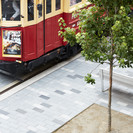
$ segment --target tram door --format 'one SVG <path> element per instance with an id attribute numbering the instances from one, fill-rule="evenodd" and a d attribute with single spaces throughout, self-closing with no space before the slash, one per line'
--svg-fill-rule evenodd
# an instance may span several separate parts
<path id="1" fill-rule="evenodd" d="M 46 53 L 52 50 L 62 46 L 62 42 L 63 43 L 61 38 L 58 35 L 58 31 L 60 30 L 59 28 L 58 19 L 61 17 L 63 17 L 63 1 L 65 0 L 45 0 L 45 51 Z"/>
<path id="2" fill-rule="evenodd" d="M 43 9 L 44 5 L 43 7 L 43 1 L 45 0 L 25 0 L 27 1 L 26 6 L 27 6 L 26 13 L 26 23 L 24 23 L 25 27 L 26 27 L 25 31 L 25 35 L 24 33 L 26 39 L 25 40 L 26 42 L 25 43 L 26 45 L 24 50 L 26 54 L 25 55 L 27 56 L 23 56 L 27 59 L 31 59 L 39 57 L 44 54 L 44 31 L 43 33 L 44 23 Z"/>
<path id="3" fill-rule="evenodd" d="M 36 7 L 37 11 L 36 9 L 36 14 L 37 28 L 36 26 L 37 30 L 36 29 L 37 33 L 37 55 L 38 57 L 42 55 L 44 52 L 45 45 L 44 47 L 45 43 L 44 45 L 44 22 L 45 24 L 44 18 L 44 14 L 43 7 L 44 9 L 43 2 L 45 0 L 36 0 Z"/>

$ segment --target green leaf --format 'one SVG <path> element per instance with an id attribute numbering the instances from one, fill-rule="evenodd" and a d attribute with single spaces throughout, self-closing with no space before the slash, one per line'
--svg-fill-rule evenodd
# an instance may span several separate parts
<path id="1" fill-rule="evenodd" d="M 87 76 L 85 76 L 85 80 L 86 82 L 91 84 L 95 84 L 95 79 L 91 78 L 91 74 L 87 74 Z"/>

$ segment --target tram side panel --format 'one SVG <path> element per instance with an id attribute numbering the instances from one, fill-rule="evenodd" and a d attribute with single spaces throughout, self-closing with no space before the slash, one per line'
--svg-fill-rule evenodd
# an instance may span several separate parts
<path id="1" fill-rule="evenodd" d="M 36 25 L 30 25 L 32 26 L 24 27 L 23 32 L 23 54 L 22 58 L 23 56 L 22 60 L 24 61 L 28 61 L 36 58 L 37 56 L 37 45 L 36 44 L 37 40 L 36 35 L 37 37 L 36 29 Z"/>
<path id="2" fill-rule="evenodd" d="M 62 46 L 63 42 L 62 38 L 59 36 L 58 37 L 58 33 L 60 29 L 58 21 L 60 17 L 63 17 L 63 12 L 62 14 L 58 15 L 54 17 L 53 18 L 53 23 L 54 21 L 53 25 L 54 33 L 53 39 L 55 44 L 55 48 Z"/>
<path id="3" fill-rule="evenodd" d="M 45 42 L 43 41 L 45 41 L 44 36 L 44 21 L 43 21 L 37 24 L 37 58 L 43 55 L 44 53 L 45 46 Z"/>
<path id="4" fill-rule="evenodd" d="M 58 20 L 60 17 L 63 17 L 63 13 L 58 15 L 57 15 L 53 17 L 49 18 L 45 20 L 45 53 L 46 53 L 55 49 L 62 46 L 63 45 L 62 40 L 63 39 L 58 36 L 59 27 Z"/>

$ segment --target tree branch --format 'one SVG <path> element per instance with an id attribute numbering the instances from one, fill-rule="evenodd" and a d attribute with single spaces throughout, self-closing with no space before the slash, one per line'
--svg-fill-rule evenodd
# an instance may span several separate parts
<path id="1" fill-rule="evenodd" d="M 100 66 L 102 64 L 98 64 L 90 73 L 90 74 Z"/>

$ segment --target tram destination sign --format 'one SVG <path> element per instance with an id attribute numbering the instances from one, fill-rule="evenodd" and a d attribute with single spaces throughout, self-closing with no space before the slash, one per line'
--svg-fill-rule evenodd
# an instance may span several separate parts
<path id="1" fill-rule="evenodd" d="M 11 30 L 3 30 L 2 33 L 3 37 L 2 38 L 2 51 L 3 49 L 2 54 L 2 56 L 5 57 L 14 57 L 21 58 L 21 48 L 22 50 L 21 41 L 21 37 L 22 39 L 21 35 L 22 37 L 21 31 Z"/>

